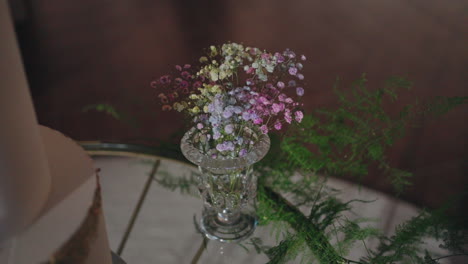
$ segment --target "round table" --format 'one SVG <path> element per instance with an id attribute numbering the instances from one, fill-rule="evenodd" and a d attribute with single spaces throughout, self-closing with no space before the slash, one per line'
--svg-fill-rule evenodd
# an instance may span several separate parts
<path id="1" fill-rule="evenodd" d="M 119 255 L 129 264 L 148 263 L 233 263 L 267 263 L 269 259 L 265 254 L 258 254 L 249 243 L 249 239 L 238 244 L 227 244 L 205 239 L 195 228 L 194 217 L 201 214 L 202 203 L 195 188 L 188 187 L 196 180 L 197 168 L 190 164 L 160 156 L 157 149 L 134 145 L 93 142 L 83 142 L 82 145 L 94 159 L 95 165 L 100 171 L 104 211 L 111 249 Z M 357 204 L 349 214 L 349 218 L 357 215 L 379 220 L 368 223 L 384 231 L 386 235 L 391 235 L 396 225 L 418 214 L 419 209 L 405 202 L 367 188 L 360 187 L 356 184 L 329 177 L 327 185 L 343 191 L 338 198 L 347 199 L 376 200 L 372 203 Z M 276 235 L 272 226 L 258 226 L 252 237 L 259 238 L 267 245 L 277 245 Z M 352 249 L 348 259 L 358 259 L 366 254 L 364 245 L 359 245 Z M 376 246 L 377 240 L 367 240 L 366 247 Z M 437 250 L 437 244 L 428 246 Z M 300 208 L 305 214 L 308 208 Z M 294 263 L 300 263 L 300 258 L 297 258 Z M 186 187 L 179 188 L 181 184 Z"/>

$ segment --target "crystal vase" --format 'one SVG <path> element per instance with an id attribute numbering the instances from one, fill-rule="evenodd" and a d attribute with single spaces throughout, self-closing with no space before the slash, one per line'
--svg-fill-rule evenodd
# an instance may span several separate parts
<path id="1" fill-rule="evenodd" d="M 268 151 L 270 146 L 270 140 L 268 135 L 264 134 L 259 131 L 248 128 L 244 129 L 244 137 L 249 141 L 253 142 L 246 154 L 241 157 L 217 157 L 204 153 L 197 144 L 193 143 L 193 139 L 198 137 L 199 130 L 195 128 L 191 128 L 183 137 L 181 143 L 181 148 L 182 152 L 187 159 L 199 167 L 200 174 L 198 188 L 204 203 L 203 213 L 199 221 L 199 225 L 201 230 L 207 238 L 224 242 L 235 242 L 240 241 L 250 236 L 256 228 L 257 220 L 255 213 L 248 205 L 256 197 L 257 181 L 257 177 L 253 169 L 253 165 L 264 157 Z"/>

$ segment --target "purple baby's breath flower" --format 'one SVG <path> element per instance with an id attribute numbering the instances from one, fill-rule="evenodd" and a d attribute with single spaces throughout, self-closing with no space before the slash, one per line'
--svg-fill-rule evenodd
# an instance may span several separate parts
<path id="1" fill-rule="evenodd" d="M 268 132 L 268 129 L 266 125 L 262 125 L 260 128 L 262 133 L 265 134 L 269 133 Z"/>
<path id="2" fill-rule="evenodd" d="M 231 134 L 233 131 L 234 130 L 234 126 L 231 124 L 229 124 L 225 126 L 224 129 L 227 134 Z"/>
<path id="3" fill-rule="evenodd" d="M 216 149 L 221 152 L 226 150 L 226 147 L 224 143 L 219 143 L 218 145 L 217 143 Z"/>
<path id="4" fill-rule="evenodd" d="M 249 116 L 251 116 L 249 112 L 243 112 L 242 115 L 242 119 L 246 121 L 250 120 L 251 117 Z"/>
<path id="5" fill-rule="evenodd" d="M 202 127 L 204 127 L 202 123 L 198 123 L 197 126 L 197 128 L 200 130 L 204 128 Z"/>
<path id="6" fill-rule="evenodd" d="M 297 87 L 296 90 L 296 94 L 299 96 L 303 96 L 304 94 L 304 89 L 301 87 Z"/>
<path id="7" fill-rule="evenodd" d="M 296 81 L 294 80 L 290 80 L 288 83 L 288 87 L 292 87 L 296 86 Z"/>
<path id="8" fill-rule="evenodd" d="M 256 113 L 252 111 L 250 111 L 250 119 L 254 120 L 258 118 L 258 117 L 257 113 Z"/>
<path id="9" fill-rule="evenodd" d="M 298 79 L 303 80 L 304 79 L 304 75 L 302 74 L 298 74 L 296 75 Z"/>
<path id="10" fill-rule="evenodd" d="M 219 118 L 218 118 L 214 116 L 210 116 L 209 121 L 212 125 L 218 124 L 220 122 Z"/>
<path id="11" fill-rule="evenodd" d="M 217 143 L 216 149 L 221 152 L 226 151 L 233 151 L 234 149 L 234 144 L 230 141 L 225 141 L 225 142 L 218 144 Z"/>
<path id="12" fill-rule="evenodd" d="M 277 58 L 277 62 L 280 63 L 284 62 L 285 60 L 285 58 L 280 53 L 276 52 L 274 56 Z"/>
<path id="13" fill-rule="evenodd" d="M 221 136 L 220 132 L 218 131 L 214 131 L 213 134 L 213 138 L 214 140 L 218 140 Z"/>
<path id="14" fill-rule="evenodd" d="M 294 103 L 293 102 L 292 98 L 289 98 L 289 97 L 285 99 L 285 103 L 292 104 L 290 103 Z"/>
<path id="15" fill-rule="evenodd" d="M 211 103 L 208 105 L 208 110 L 211 114 L 212 113 L 215 111 L 214 105 L 215 104 Z"/>
<path id="16" fill-rule="evenodd" d="M 242 157 L 246 155 L 247 154 L 247 150 L 245 149 L 241 149 L 239 152 L 239 156 Z"/>
<path id="17" fill-rule="evenodd" d="M 236 148 L 235 147 L 233 143 L 234 142 L 228 141 L 226 143 L 225 141 L 226 149 L 227 150 L 232 151 Z"/>
<path id="18" fill-rule="evenodd" d="M 223 113 L 223 117 L 227 119 L 231 117 L 233 114 L 233 109 L 228 107 L 226 108 L 225 109 Z"/>
<path id="19" fill-rule="evenodd" d="M 288 71 L 290 75 L 296 75 L 298 70 L 296 67 L 290 67 Z"/>
<path id="20" fill-rule="evenodd" d="M 229 108 L 227 111 L 226 109 L 223 113 L 223 117 L 227 119 L 231 117 L 233 114 L 233 113 Z"/>
<path id="21" fill-rule="evenodd" d="M 302 111 L 296 111 L 295 114 L 295 120 L 300 123 L 303 118 L 303 114 Z"/>
<path id="22" fill-rule="evenodd" d="M 242 113 L 242 109 L 243 111 L 242 107 L 238 106 L 235 106 L 234 109 L 234 113 L 238 114 Z"/>
<path id="23" fill-rule="evenodd" d="M 236 99 L 234 97 L 230 97 L 232 98 L 229 98 L 228 102 L 230 105 L 234 105 L 236 103 Z"/>
<path id="24" fill-rule="evenodd" d="M 296 58 L 294 57 L 296 56 L 294 52 L 288 49 L 286 49 L 283 53 L 283 55 L 288 57 L 292 59 L 292 58 Z"/>
<path id="25" fill-rule="evenodd" d="M 277 120 L 274 125 L 274 127 L 276 130 L 280 130 L 282 127 L 282 125 L 280 121 L 278 120 Z"/>
<path id="26" fill-rule="evenodd" d="M 280 80 L 277 84 L 277 87 L 281 89 L 283 89 L 285 86 L 286 85 L 282 82 Z"/>

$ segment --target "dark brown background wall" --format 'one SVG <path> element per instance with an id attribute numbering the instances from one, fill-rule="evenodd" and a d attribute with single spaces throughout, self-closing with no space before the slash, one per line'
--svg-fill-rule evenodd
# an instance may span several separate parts
<path id="1" fill-rule="evenodd" d="M 234 1 L 146 0 L 24 0 L 28 9 L 26 21 L 17 25 L 38 116 L 40 122 L 79 140 L 149 137 L 164 138 L 181 127 L 181 123 L 175 114 L 162 115 L 157 106 L 154 93 L 148 86 L 149 80 L 172 69 L 172 65 L 194 61 L 201 55 L 201 49 L 213 44 L 234 41 L 275 51 L 288 47 L 309 57 L 306 67 L 308 110 L 325 106 L 333 106 L 336 101 L 331 88 L 336 76 L 340 76 L 348 83 L 366 71 L 370 86 L 377 86 L 391 75 L 405 76 L 414 82 L 414 90 L 400 96 L 401 104 L 438 95 L 450 96 L 467 95 L 468 71 L 468 2 L 464 0 L 386 0 L 320 1 L 240 0 Z M 419 204 L 432 206 L 437 205 L 454 193 L 464 190 L 467 185 L 466 169 L 468 123 L 466 106 L 446 115 L 438 121 L 424 123 L 422 127 L 411 131 L 388 153 L 393 165 L 415 172 L 414 186 L 404 197 Z M 98 102 L 109 102 L 138 115 L 143 123 L 142 129 L 131 129 L 100 114 L 81 113 L 82 106 Z M 366 184 L 381 190 L 390 191 L 388 182 L 375 173 L 364 180 Z"/>

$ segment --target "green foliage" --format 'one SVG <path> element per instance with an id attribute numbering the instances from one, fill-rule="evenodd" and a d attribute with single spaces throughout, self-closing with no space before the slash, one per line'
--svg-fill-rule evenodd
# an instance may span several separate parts
<path id="1" fill-rule="evenodd" d="M 414 124 L 422 117 L 436 117 L 462 104 L 467 103 L 467 97 L 438 97 L 428 102 L 408 105 L 395 114 L 389 113 L 384 106 L 393 109 L 400 90 L 407 90 L 411 88 L 411 83 L 402 78 L 395 77 L 388 80 L 382 89 L 371 90 L 366 87 L 367 80 L 364 74 L 346 93 L 338 89 L 339 80 L 335 85 L 334 90 L 339 100 L 339 106 L 335 109 L 319 109 L 304 118 L 303 122 L 282 140 L 281 149 L 288 154 L 288 161 L 295 167 L 308 172 L 319 172 L 329 175 L 351 175 L 359 179 L 368 174 L 369 169 L 373 166 L 377 166 L 383 174 L 386 174 L 397 192 L 401 193 L 410 183 L 411 173 L 392 167 L 388 162 L 385 153 L 393 144 L 398 139 L 404 136 L 405 128 L 410 124 Z"/>
<path id="2" fill-rule="evenodd" d="M 106 103 L 97 103 L 99 104 L 95 104 L 84 106 L 82 110 L 83 112 L 87 112 L 93 110 L 95 111 L 104 113 L 110 116 L 115 119 L 120 121 L 132 127 L 136 128 L 140 127 L 136 119 L 125 113 L 118 111 L 113 105 Z"/>

